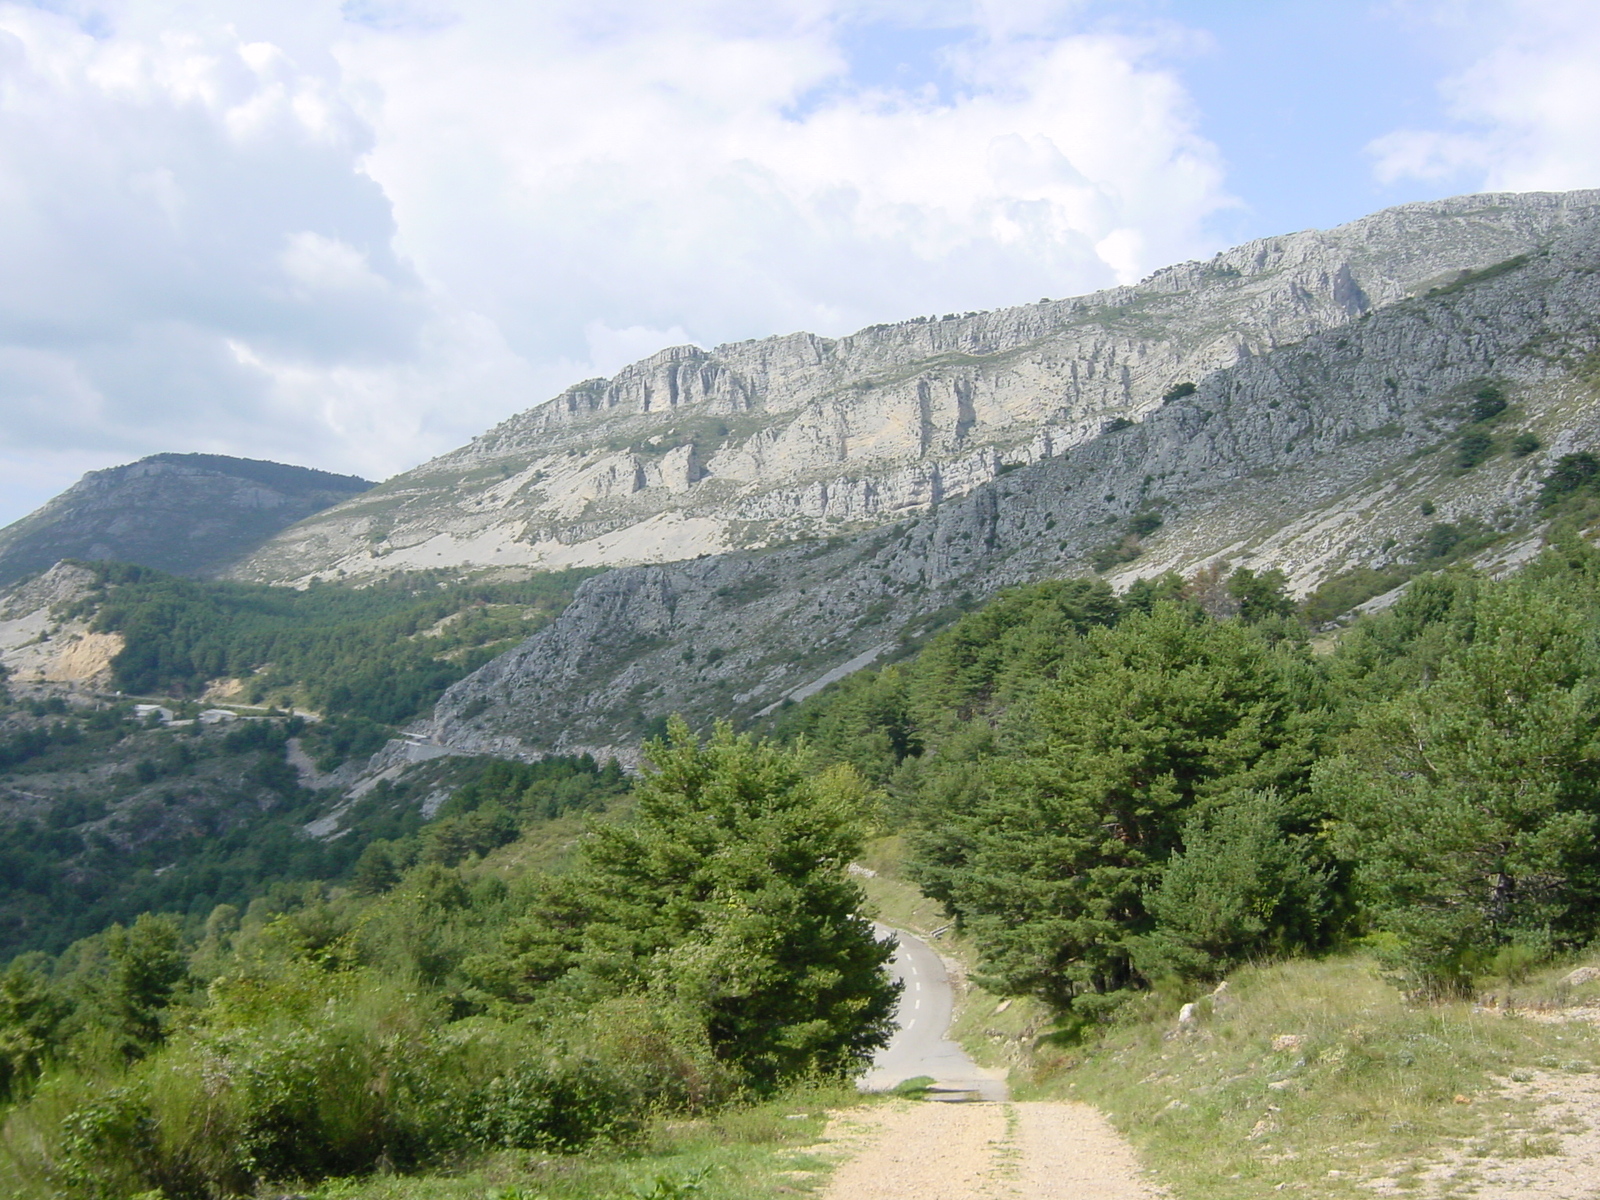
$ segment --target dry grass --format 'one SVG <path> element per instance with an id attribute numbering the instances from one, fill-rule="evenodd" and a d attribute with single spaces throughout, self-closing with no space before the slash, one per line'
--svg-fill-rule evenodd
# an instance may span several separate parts
<path id="1" fill-rule="evenodd" d="M 871 1102 L 847 1087 L 796 1091 L 774 1101 L 730 1110 L 703 1120 L 660 1120 L 632 1147 L 569 1156 L 510 1151 L 465 1164 L 458 1171 L 408 1177 L 394 1176 L 331 1181 L 309 1193 L 309 1200 L 661 1200 L 692 1196 L 699 1200 L 768 1200 L 813 1194 L 824 1185 L 838 1155 L 836 1148 L 822 1141 L 829 1115 L 844 1107 Z"/>
<path id="2" fill-rule="evenodd" d="M 1309 1190 L 1320 1196 L 1363 1195 L 1426 1183 L 1429 1195 L 1451 1195 L 1473 1186 L 1472 1162 L 1504 1156 L 1536 1157 L 1559 1151 L 1558 1132 L 1541 1122 L 1539 1096 L 1507 1084 L 1536 1070 L 1588 1073 L 1600 1066 L 1600 1031 L 1588 1024 L 1538 1021 L 1460 1005 L 1412 1007 L 1360 957 L 1242 969 L 1231 980 L 1221 1003 L 1204 1003 L 1193 1029 L 1179 1031 L 1172 1008 L 1152 998 L 1090 1048 L 1042 1050 L 1034 1086 L 1042 1093 L 1085 1100 L 1104 1108 L 1143 1151 L 1178 1196 L 1209 1200 L 1262 1196 L 1282 1189 Z"/>

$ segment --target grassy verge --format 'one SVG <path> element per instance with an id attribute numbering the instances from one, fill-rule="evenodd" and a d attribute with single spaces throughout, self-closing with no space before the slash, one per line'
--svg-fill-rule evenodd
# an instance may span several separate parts
<path id="1" fill-rule="evenodd" d="M 1281 1190 L 1309 1190 L 1322 1197 L 1422 1188 L 1432 1195 L 1467 1194 L 1485 1162 L 1560 1154 L 1560 1128 L 1541 1117 L 1537 1091 L 1558 1092 L 1563 1078 L 1600 1068 L 1600 1030 L 1585 1021 L 1549 1021 L 1550 1014 L 1484 1009 L 1465 1004 L 1413 1007 L 1361 957 L 1241 969 L 1218 1002 L 1202 1001 L 1193 1028 L 1179 1030 L 1172 1004 L 1154 995 L 1088 1048 L 1044 1048 L 1026 1095 L 1085 1100 L 1107 1112 L 1179 1197 L 1214 1200 L 1263 1196 Z M 1537 981 L 1523 991 L 1531 998 L 1553 990 Z M 1539 1076 L 1543 1089 L 1514 1086 Z"/>
<path id="2" fill-rule="evenodd" d="M 1573 987 L 1564 981 L 1572 962 L 1518 980 L 1487 983 L 1481 1004 L 1412 1005 L 1364 956 L 1350 956 L 1247 968 L 1234 973 L 1220 997 L 1200 999 L 1193 1024 L 1179 1028 L 1177 1010 L 1188 995 L 1158 989 L 1122 1011 L 1120 1021 L 1079 1044 L 1063 1044 L 1045 1007 L 1027 999 L 1002 1000 L 964 978 L 977 948 L 948 928 L 932 942 L 960 974 L 953 1036 L 984 1066 L 1009 1066 L 1017 1099 L 1069 1099 L 1089 1102 L 1108 1114 L 1178 1200 L 1251 1200 L 1292 1190 L 1321 1196 L 1403 1194 L 1439 1197 L 1494 1194 L 1495 1180 L 1484 1173 L 1521 1162 L 1530 1170 L 1561 1173 L 1572 1108 L 1590 1104 L 1588 1075 L 1600 1072 L 1600 978 Z M 898 876 L 900 846 L 885 838 L 863 860 L 876 874 L 861 880 L 875 917 L 928 938 L 948 924 L 940 907 Z"/>
<path id="3" fill-rule="evenodd" d="M 652 1125 L 634 1144 L 571 1156 L 513 1152 L 488 1156 L 452 1171 L 413 1176 L 368 1177 L 329 1181 L 308 1194 L 309 1200 L 665 1200 L 692 1196 L 699 1200 L 765 1200 L 813 1193 L 821 1188 L 833 1163 L 823 1133 L 829 1111 L 866 1101 L 850 1088 L 826 1088 L 793 1092 L 783 1098 L 694 1120 L 663 1120 Z"/>

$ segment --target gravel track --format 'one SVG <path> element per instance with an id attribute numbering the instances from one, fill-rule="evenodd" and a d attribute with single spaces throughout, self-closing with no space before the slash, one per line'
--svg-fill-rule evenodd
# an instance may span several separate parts
<path id="1" fill-rule="evenodd" d="M 1081 1104 L 1053 1102 L 955 1104 L 903 1101 L 839 1114 L 827 1136 L 851 1154 L 832 1175 L 822 1200 L 1157 1200 L 1165 1194 L 1143 1177 L 1130 1147 L 1096 1110 Z"/>

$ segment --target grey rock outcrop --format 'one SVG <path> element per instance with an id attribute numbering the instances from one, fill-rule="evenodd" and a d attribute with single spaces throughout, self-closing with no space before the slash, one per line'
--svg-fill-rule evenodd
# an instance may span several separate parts
<path id="1" fill-rule="evenodd" d="M 1600 342 L 1600 221 L 1560 228 L 1544 248 L 1519 253 L 1472 276 L 1439 281 L 1414 298 L 1394 300 L 1339 327 L 1268 349 L 1253 349 L 1198 376 L 1194 393 L 1130 411 L 1134 424 L 1102 431 L 903 520 L 863 533 L 605 573 L 582 584 L 571 606 L 552 625 L 449 690 L 438 706 L 430 733 L 439 745 L 516 755 L 585 748 L 628 752 L 661 715 L 679 710 L 701 725 L 717 715 L 746 719 L 791 698 L 831 672 L 902 652 L 924 632 L 1004 585 L 1084 573 L 1095 550 L 1126 537 L 1133 515 L 1155 512 L 1164 522 L 1113 580 L 1208 564 L 1284 568 L 1300 591 L 1352 565 L 1382 566 L 1416 546 L 1434 524 L 1467 520 L 1528 533 L 1512 554 L 1537 546 L 1535 493 L 1554 456 L 1600 444 L 1600 406 L 1592 357 Z M 1499 452 L 1471 470 L 1459 466 L 1459 434 L 1485 381 L 1492 379 L 1512 403 L 1497 424 Z M 1513 431 L 1533 432 L 1543 449 L 1519 458 L 1504 449 Z"/>
<path id="2" fill-rule="evenodd" d="M 221 570 L 283 528 L 372 487 L 366 480 L 294 466 L 208 454 L 157 454 L 134 463 L 86 474 L 79 482 L 35 512 L 0 531 L 0 587 L 65 559 L 110 560 L 152 567 L 177 574 L 203 575 Z"/>
<path id="3" fill-rule="evenodd" d="M 1600 191 L 1561 194 L 1486 195 L 1398 207 L 1336 229 L 1269 238 L 1158 272 L 1142 283 L 1068 300 L 878 326 L 838 339 L 799 334 L 716 347 L 668 349 L 605 380 L 590 380 L 501 424 L 471 443 L 280 534 L 234 569 L 237 577 L 278 582 L 440 567 L 461 571 L 663 562 L 891 523 L 971 492 L 1011 469 L 1055 458 L 1099 439 L 1105 429 L 1155 413 L 1169 390 L 1331 330 L 1542 244 L 1562 229 L 1591 221 L 1600 210 Z"/>

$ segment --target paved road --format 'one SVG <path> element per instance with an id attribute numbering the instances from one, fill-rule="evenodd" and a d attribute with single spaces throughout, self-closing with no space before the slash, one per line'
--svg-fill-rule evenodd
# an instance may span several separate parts
<path id="1" fill-rule="evenodd" d="M 888 1090 L 906 1079 L 929 1075 L 936 1081 L 932 1092 L 936 1098 L 1005 1101 L 1009 1095 L 1000 1072 L 988 1072 L 977 1066 L 958 1045 L 946 1038 L 954 1003 L 953 993 L 942 959 L 926 942 L 904 931 L 876 925 L 878 937 L 895 935 L 900 943 L 890 967 L 891 976 L 905 983 L 898 1012 L 899 1028 L 890 1043 L 875 1056 L 873 1065 L 860 1084 L 864 1090 Z"/>

